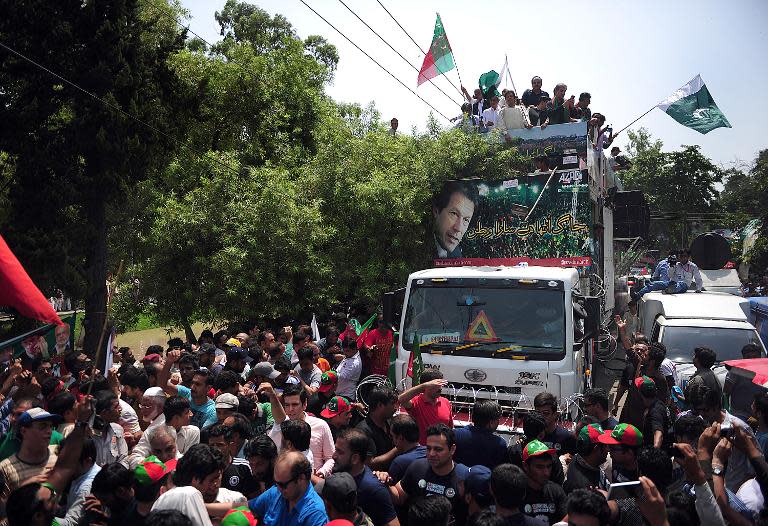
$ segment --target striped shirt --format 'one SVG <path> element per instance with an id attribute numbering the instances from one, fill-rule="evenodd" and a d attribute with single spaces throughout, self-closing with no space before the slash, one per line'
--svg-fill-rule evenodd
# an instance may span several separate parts
<path id="1" fill-rule="evenodd" d="M 57 458 L 55 451 L 58 446 L 49 446 L 49 457 L 44 461 L 37 464 L 31 464 L 23 461 L 15 454 L 8 458 L 0 462 L 0 481 L 4 487 L 3 493 L 6 495 L 20 486 L 23 482 L 32 477 L 46 473 L 51 470 L 56 462 Z"/>

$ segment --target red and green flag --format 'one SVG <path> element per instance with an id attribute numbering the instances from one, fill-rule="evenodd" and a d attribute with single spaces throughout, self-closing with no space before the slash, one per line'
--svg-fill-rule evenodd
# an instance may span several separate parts
<path id="1" fill-rule="evenodd" d="M 407 373 L 412 379 L 412 385 L 417 385 L 421 383 L 421 374 L 423 373 L 424 367 L 422 357 L 420 350 L 419 336 L 416 332 L 414 335 Z"/>
<path id="2" fill-rule="evenodd" d="M 417 86 L 441 74 L 443 74 L 455 68 L 452 51 L 439 15 L 438 13 L 436 20 L 433 39 L 429 50 L 424 59 L 417 81 Z"/>

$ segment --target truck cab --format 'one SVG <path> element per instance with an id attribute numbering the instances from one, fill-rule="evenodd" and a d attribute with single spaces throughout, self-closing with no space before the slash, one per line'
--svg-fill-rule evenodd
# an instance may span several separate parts
<path id="1" fill-rule="evenodd" d="M 579 297 L 579 273 L 574 268 L 486 266 L 433 268 L 411 274 L 408 279 L 401 318 L 396 371 L 398 386 L 406 387 L 411 382 L 406 373 L 414 343 L 418 341 L 425 368 L 438 368 L 449 383 L 443 393 L 454 401 L 466 400 L 468 404 L 478 398 L 492 398 L 508 408 L 532 409 L 533 398 L 540 392 L 549 391 L 562 400 L 582 391 L 591 365 L 583 343 L 585 321 L 574 313 L 574 297 Z"/>
<path id="2" fill-rule="evenodd" d="M 651 342 L 661 342 L 667 349 L 667 357 L 674 362 L 683 388 L 695 371 L 693 364 L 694 349 L 698 347 L 708 347 L 716 352 L 718 362 L 742 358 L 741 348 L 748 343 L 758 344 L 765 357 L 765 348 L 755 328 L 749 321 L 750 304 L 748 299 L 721 292 L 709 292 L 697 293 L 690 291 L 682 294 L 663 294 L 659 292 L 648 293 L 641 298 L 638 309 L 640 330 L 646 335 Z M 724 367 L 716 366 L 714 370 L 719 380 L 723 383 L 726 372 Z"/>

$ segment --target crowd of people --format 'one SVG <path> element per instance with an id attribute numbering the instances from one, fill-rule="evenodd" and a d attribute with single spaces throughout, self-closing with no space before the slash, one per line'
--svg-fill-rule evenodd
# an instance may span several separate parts
<path id="1" fill-rule="evenodd" d="M 478 399 L 466 415 L 465 426 L 456 426 L 457 412 L 442 392 L 447 383 L 438 369 L 425 369 L 418 384 L 399 392 L 381 380 L 363 394 L 359 382 L 383 373 L 394 340 L 383 318 L 360 334 L 354 326 L 327 327 L 324 338 L 313 337 L 310 326 L 272 330 L 251 326 L 238 333 L 204 331 L 196 343 L 173 339 L 167 347 L 151 346 L 138 358 L 128 347 L 115 350 L 113 367 L 103 375 L 78 351 L 65 355 L 59 377 L 53 375 L 50 362 L 42 358 L 33 363 L 10 362 L 0 377 L 0 512 L 9 526 L 89 525 L 302 526 L 342 525 L 481 526 L 562 524 L 575 525 L 685 525 L 768 524 L 763 498 L 768 484 L 768 466 L 763 453 L 768 445 L 768 393 L 738 377 L 729 377 L 722 387 L 711 370 L 715 353 L 705 348 L 696 350 L 696 374 L 688 383 L 684 397 L 675 396 L 678 380 L 661 344 L 651 344 L 623 321 L 618 325 L 629 358 L 613 406 L 606 390 L 595 388 L 584 393 L 581 419 L 572 426 L 562 421 L 561 403 L 552 393 L 540 392 L 520 422 L 522 433 L 506 439 L 496 432 L 505 416 L 497 400 Z M 722 408 L 723 395 L 730 398 L 730 412 Z M 755 349 L 744 349 L 745 357 L 754 357 Z"/>
<path id="2" fill-rule="evenodd" d="M 456 128 L 485 133 L 497 131 L 503 135 L 505 142 L 511 142 L 512 138 L 507 132 L 513 130 L 539 128 L 544 129 L 549 125 L 570 123 L 583 121 L 588 123 L 592 147 L 601 151 L 609 147 L 614 138 L 612 126 L 605 126 L 605 115 L 591 112 L 591 93 L 581 92 L 577 100 L 575 95 L 566 98 L 568 86 L 561 82 L 554 86 L 552 96 L 542 89 L 543 82 L 540 76 L 534 76 L 531 80 L 531 88 L 524 91 L 520 99 L 514 90 L 503 89 L 499 95 L 495 88 L 484 91 L 477 87 L 471 96 L 463 85 L 461 90 L 467 100 L 462 105 L 462 114 L 453 119 Z M 622 157 L 621 164 L 625 162 Z"/>

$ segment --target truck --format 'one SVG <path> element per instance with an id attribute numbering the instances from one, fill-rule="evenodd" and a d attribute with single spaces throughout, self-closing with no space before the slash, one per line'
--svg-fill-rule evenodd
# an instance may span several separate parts
<path id="1" fill-rule="evenodd" d="M 745 344 L 757 344 L 765 357 L 765 347 L 756 328 L 750 321 L 750 300 L 723 292 L 706 291 L 699 293 L 691 291 L 681 294 L 663 294 L 657 291 L 646 294 L 639 300 L 638 311 L 640 331 L 647 336 L 650 342 L 659 342 L 665 345 L 668 358 L 675 363 L 681 388 L 685 388 L 689 379 L 695 371 L 693 364 L 694 348 L 707 346 L 716 352 L 718 362 L 742 358 L 741 350 Z M 723 366 L 718 365 L 713 370 L 722 384 L 727 372 Z"/>
<path id="2" fill-rule="evenodd" d="M 442 392 L 452 400 L 457 425 L 470 419 L 472 403 L 479 398 L 497 399 L 506 414 L 499 431 L 514 433 L 519 413 L 533 409 L 533 397 L 542 392 L 551 392 L 561 401 L 561 409 L 571 420 L 577 416 L 579 395 L 591 385 L 595 357 L 611 340 L 608 330 L 614 307 L 614 215 L 617 199 L 616 179 L 602 152 L 587 147 L 586 134 L 580 139 L 563 127 L 575 125 L 553 125 L 549 131 L 564 149 L 552 160 L 552 137 L 545 138 L 552 174 L 540 171 L 503 181 L 473 181 L 478 195 L 486 200 L 488 213 L 466 206 L 473 223 L 448 232 L 441 257 L 458 258 L 435 260 L 433 267 L 412 272 L 401 290 L 384 295 L 384 317 L 399 329 L 395 367 L 397 389 L 410 387 L 409 364 L 417 344 L 425 369 L 439 369 L 449 384 Z M 640 237 L 634 234 L 620 241 L 629 246 Z M 468 241 L 468 247 L 457 248 L 458 241 Z M 580 123 L 583 134 L 587 133 L 586 123 Z M 558 238 L 563 230 L 573 235 Z M 432 204 L 437 219 L 439 207 Z M 436 230 L 435 243 L 440 244 Z"/>

